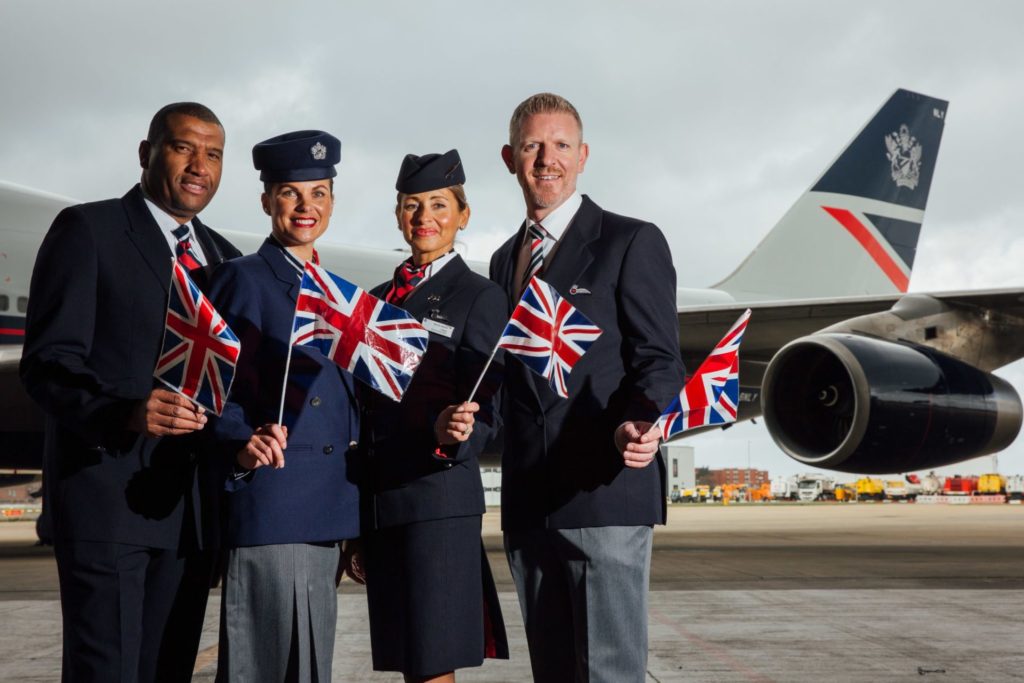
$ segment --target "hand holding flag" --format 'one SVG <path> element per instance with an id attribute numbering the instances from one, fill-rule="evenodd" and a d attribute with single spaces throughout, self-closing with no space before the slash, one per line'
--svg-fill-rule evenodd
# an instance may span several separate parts
<path id="1" fill-rule="evenodd" d="M 240 350 L 240 341 L 177 260 L 172 260 L 172 269 L 162 349 L 153 376 L 199 405 L 218 415 L 222 412 L 232 381 Z"/>
<path id="2" fill-rule="evenodd" d="M 739 397 L 738 369 L 739 365 L 739 347 L 752 311 L 748 308 L 733 325 L 662 414 L 657 423 L 666 441 L 675 435 L 687 430 L 708 426 L 730 423 L 736 421 Z"/>

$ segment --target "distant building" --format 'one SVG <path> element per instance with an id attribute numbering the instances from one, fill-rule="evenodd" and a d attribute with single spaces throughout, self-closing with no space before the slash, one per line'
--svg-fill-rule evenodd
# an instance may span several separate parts
<path id="1" fill-rule="evenodd" d="M 744 468 L 726 468 L 724 469 L 713 469 L 708 471 L 709 484 L 713 486 L 719 486 L 728 484 L 735 485 L 746 484 L 755 487 L 759 486 L 763 483 L 769 483 L 770 479 L 768 471 L 764 470 Z"/>
<path id="2" fill-rule="evenodd" d="M 679 491 L 695 487 L 694 447 L 681 445 L 677 442 L 665 444 L 661 446 L 667 469 L 666 486 L 666 496 L 671 498 L 673 490 Z"/>

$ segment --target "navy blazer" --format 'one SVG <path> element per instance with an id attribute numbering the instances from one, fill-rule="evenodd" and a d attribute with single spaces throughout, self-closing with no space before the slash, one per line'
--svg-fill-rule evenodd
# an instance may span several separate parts
<path id="1" fill-rule="evenodd" d="M 359 504 L 353 453 L 358 427 L 352 376 L 316 350 L 297 346 L 291 350 L 284 418 L 288 431 L 284 469 L 262 467 L 241 478 L 226 476 L 226 547 L 309 542 L 330 542 L 359 536 Z M 280 246 L 268 239 L 255 254 L 230 261 L 216 271 L 211 287 L 211 301 L 241 341 L 241 352 L 228 402 L 220 418 L 212 423 L 224 458 L 231 463 L 257 427 L 278 420 L 279 403 L 300 280 L 299 272 L 289 263 Z"/>
<path id="2" fill-rule="evenodd" d="M 146 204 L 138 184 L 122 198 L 66 207 L 55 219 L 38 252 L 32 278 L 21 373 L 26 389 L 47 413 L 44 455 L 46 503 L 53 516 L 55 534 L 62 538 L 84 541 L 114 542 L 166 549 L 178 548 L 216 528 L 216 514 L 198 494 L 196 436 L 149 438 L 125 429 L 133 409 L 154 387 L 153 371 L 162 346 L 172 254 L 165 237 Z M 192 226 L 211 266 L 241 253 L 195 218 Z"/>
<path id="3" fill-rule="evenodd" d="M 485 507 L 478 457 L 494 428 L 491 400 L 500 382 L 500 356 L 495 360 L 474 400 L 481 404 L 471 436 L 465 443 L 444 448 L 448 460 L 431 455 L 438 446 L 434 432 L 435 419 L 445 407 L 466 401 L 507 321 L 507 299 L 499 287 L 469 269 L 459 255 L 413 291 L 400 306 L 419 320 L 432 321 L 434 329 L 452 328 L 448 334 L 431 331 L 428 349 L 400 404 L 360 386 L 364 414 L 362 446 L 367 457 L 365 524 L 369 529 L 443 518 L 483 514 Z M 374 289 L 372 293 L 382 298 L 389 287 L 390 281 Z"/>
<path id="4" fill-rule="evenodd" d="M 604 332 L 573 368 L 568 381 L 569 399 L 558 398 L 545 381 L 509 354 L 503 391 L 504 445 L 502 464 L 502 522 L 505 530 L 663 524 L 665 517 L 665 467 L 660 455 L 645 469 L 626 468 L 612 438 L 621 423 L 632 420 L 654 421 L 683 384 L 683 371 L 678 342 L 675 273 L 667 241 L 655 225 L 604 211 L 586 196 L 541 277 Z M 491 257 L 491 278 L 505 289 L 512 306 L 514 270 L 524 232 L 522 228 Z"/>

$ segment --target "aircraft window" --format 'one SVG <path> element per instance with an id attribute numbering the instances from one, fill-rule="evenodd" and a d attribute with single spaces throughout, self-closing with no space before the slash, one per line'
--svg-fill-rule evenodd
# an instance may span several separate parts
<path id="1" fill-rule="evenodd" d="M 28 297 L 17 297 L 17 311 L 20 313 L 26 313 L 28 305 Z"/>
<path id="2" fill-rule="evenodd" d="M 0 295 L 0 311 L 7 311 L 10 304 L 8 295 Z"/>

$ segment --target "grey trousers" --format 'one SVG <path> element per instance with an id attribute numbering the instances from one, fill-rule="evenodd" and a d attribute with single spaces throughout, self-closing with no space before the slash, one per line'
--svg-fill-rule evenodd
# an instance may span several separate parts
<path id="1" fill-rule="evenodd" d="M 247 683 L 269 682 L 326 683 L 330 681 L 337 616 L 337 595 L 334 580 L 340 553 L 338 545 L 285 544 L 238 548 L 230 550 L 223 588 L 217 682 Z"/>
<path id="2" fill-rule="evenodd" d="M 652 527 L 602 527 L 571 529 L 544 529 L 505 533 L 505 547 L 523 615 L 534 680 L 543 683 L 599 683 L 643 683 L 646 675 L 647 651 L 647 603 L 652 541 Z"/>

